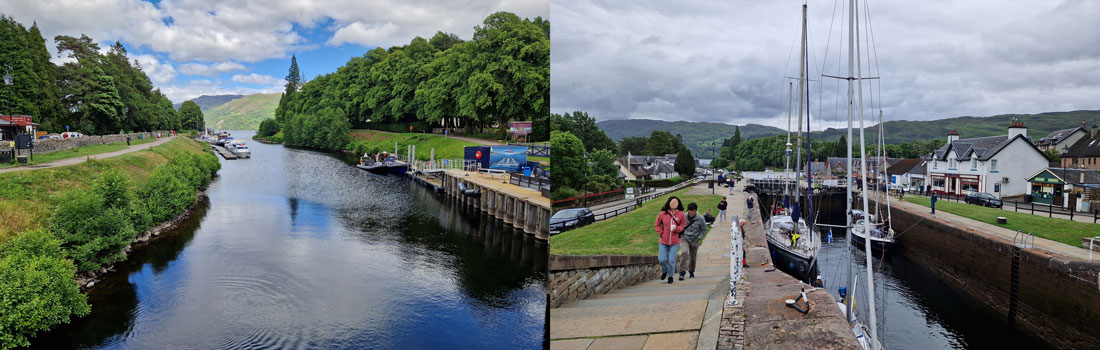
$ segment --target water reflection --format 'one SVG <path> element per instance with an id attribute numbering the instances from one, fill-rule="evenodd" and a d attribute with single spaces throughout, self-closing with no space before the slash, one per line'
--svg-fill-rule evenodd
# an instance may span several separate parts
<path id="1" fill-rule="evenodd" d="M 546 245 L 481 214 L 459 206 L 402 178 L 378 176 L 357 170 L 331 154 L 252 143 L 253 159 L 224 162 L 219 178 L 208 189 L 209 200 L 181 228 L 140 249 L 92 291 L 93 314 L 34 339 L 35 348 L 172 348 L 176 349 L 247 348 L 538 348 L 543 341 L 545 318 Z"/>

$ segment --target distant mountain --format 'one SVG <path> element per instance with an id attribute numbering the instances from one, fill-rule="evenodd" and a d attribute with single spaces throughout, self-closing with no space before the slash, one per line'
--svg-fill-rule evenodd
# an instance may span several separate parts
<path id="1" fill-rule="evenodd" d="M 217 107 L 230 101 L 244 97 L 244 95 L 201 95 L 203 96 L 190 100 L 195 102 L 200 108 L 204 112 L 214 107 Z M 173 105 L 175 109 L 179 109 L 182 104 L 182 102 Z"/>
<path id="2" fill-rule="evenodd" d="M 731 138 L 736 130 L 734 125 L 719 123 L 678 121 L 674 122 L 644 119 L 629 119 L 625 120 L 607 120 L 597 122 L 597 126 L 611 138 L 617 142 L 626 137 L 649 136 L 653 130 L 663 130 L 668 131 L 674 135 L 680 134 L 685 144 L 696 157 L 711 158 L 711 143 L 717 141 L 716 152 L 721 146 L 722 140 Z M 740 125 L 742 139 L 749 139 L 784 134 L 784 130 L 774 127 L 755 124 Z"/>
<path id="3" fill-rule="evenodd" d="M 966 116 L 927 121 L 888 120 L 884 122 L 885 136 L 886 143 L 893 144 L 924 139 L 945 139 L 950 130 L 957 130 L 961 138 L 968 138 L 1001 135 L 1007 134 L 1007 129 L 1014 117 L 1022 122 L 1028 129 L 1027 135 L 1036 141 L 1054 131 L 1076 127 L 1083 121 L 1090 127 L 1100 123 L 1100 111 L 1079 110 L 1066 112 L 1052 112 L 1036 114 L 1008 114 L 985 117 Z M 813 132 L 812 137 L 820 138 L 824 135 L 825 140 L 834 140 L 847 133 L 847 129 L 837 129 L 829 128 L 824 131 Z M 858 129 L 852 131 L 858 133 Z"/>
<path id="4" fill-rule="evenodd" d="M 255 94 L 242 97 L 204 111 L 204 117 L 208 127 L 220 130 L 255 130 L 263 119 L 273 118 L 282 93 L 273 94 Z"/>
<path id="5" fill-rule="evenodd" d="M 1089 127 L 1100 124 L 1100 110 L 1080 110 L 1064 112 L 1052 112 L 1036 114 L 1009 114 L 984 117 L 967 116 L 925 121 L 890 120 L 888 115 L 884 124 L 886 143 L 895 144 L 925 139 L 946 139 L 947 131 L 954 130 L 959 132 L 961 138 L 983 137 L 1007 134 L 1007 128 L 1015 117 L 1028 127 L 1028 135 L 1034 140 L 1047 136 L 1053 131 L 1077 127 L 1084 120 Z M 674 122 L 640 119 L 628 120 L 610 120 L 597 122 L 597 126 L 616 142 L 625 137 L 647 136 L 654 130 L 663 130 L 682 135 L 684 142 L 696 157 L 710 158 L 710 142 L 717 141 L 720 147 L 722 140 L 732 137 L 735 125 L 720 123 L 678 121 Z M 740 126 L 743 140 L 782 134 L 787 131 L 778 128 L 754 124 Z M 835 140 L 847 133 L 846 129 L 829 128 L 823 131 L 816 131 L 810 134 L 816 139 Z M 873 127 L 868 127 L 867 132 L 878 126 L 876 122 Z M 858 135 L 858 130 L 852 131 Z"/>

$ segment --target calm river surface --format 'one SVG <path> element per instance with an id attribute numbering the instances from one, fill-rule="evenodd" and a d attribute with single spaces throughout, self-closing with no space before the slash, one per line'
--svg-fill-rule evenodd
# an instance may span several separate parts
<path id="1" fill-rule="evenodd" d="M 888 253 L 884 259 L 879 256 L 872 257 L 874 272 L 880 340 L 887 349 L 1040 349 L 1048 347 L 1041 342 L 1011 329 L 1004 318 L 992 314 L 982 306 L 976 305 L 941 281 L 934 274 L 902 256 Z M 821 276 L 826 282 L 826 290 L 838 297 L 837 288 L 847 284 L 847 268 L 849 263 L 859 276 L 858 289 L 865 289 L 865 255 L 862 250 L 848 245 L 844 229 L 833 228 L 832 243 L 824 243 L 829 229 L 824 227 L 822 249 L 818 256 Z M 821 208 L 819 223 L 845 225 L 844 195 L 829 195 L 822 200 L 815 199 L 814 207 Z M 862 315 L 865 308 L 863 292 L 859 291 L 856 306 L 861 319 L 866 320 Z M 761 195 L 761 202 L 770 203 L 771 199 Z M 901 235 L 905 228 L 894 228 Z"/>
<path id="2" fill-rule="evenodd" d="M 225 162 L 194 216 L 180 228 L 139 249 L 89 293 L 93 314 L 36 337 L 35 348 L 286 349 L 411 349 L 430 348 L 525 349 L 542 347 L 546 319 L 546 244 L 452 204 L 404 178 L 373 175 L 350 166 L 348 157 L 249 142 L 254 158 Z M 252 131 L 238 131 L 233 136 L 247 140 Z"/>

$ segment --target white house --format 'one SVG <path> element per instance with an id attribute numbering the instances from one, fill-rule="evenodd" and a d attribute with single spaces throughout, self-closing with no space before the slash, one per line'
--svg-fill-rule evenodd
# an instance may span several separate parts
<path id="1" fill-rule="evenodd" d="M 887 169 L 887 173 L 890 177 L 889 184 L 903 186 L 909 186 L 910 191 L 916 191 L 926 184 L 925 178 L 926 172 L 925 166 L 927 162 L 925 160 L 913 158 L 914 159 L 903 159 L 896 162 Z"/>
<path id="2" fill-rule="evenodd" d="M 1042 151 L 1046 151 L 1050 149 L 1055 149 L 1060 153 L 1064 153 L 1078 141 L 1084 137 L 1088 136 L 1089 132 L 1086 128 L 1086 124 L 1083 120 L 1079 127 L 1055 131 L 1049 135 L 1040 139 L 1036 143 L 1037 147 Z"/>
<path id="3" fill-rule="evenodd" d="M 932 190 L 936 192 L 963 195 L 975 192 L 987 192 L 999 197 L 1021 196 L 1029 192 L 1029 185 L 1026 179 L 1048 166 L 1049 161 L 1027 136 L 1027 129 L 1021 122 L 1013 121 L 1006 135 L 964 139 L 959 139 L 958 133 L 954 131 L 949 132 L 947 144 L 933 152 L 926 166 Z"/>
<path id="4" fill-rule="evenodd" d="M 634 156 L 629 154 L 620 158 L 615 162 L 620 166 L 620 171 L 626 180 L 646 179 L 648 180 L 667 179 L 679 176 L 674 167 L 676 156 L 675 154 L 670 154 L 663 156 Z"/>

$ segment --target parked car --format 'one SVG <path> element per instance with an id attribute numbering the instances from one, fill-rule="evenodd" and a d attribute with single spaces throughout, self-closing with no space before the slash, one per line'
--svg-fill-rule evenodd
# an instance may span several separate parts
<path id="1" fill-rule="evenodd" d="M 60 134 L 61 138 L 69 138 L 80 137 L 84 136 L 84 135 L 78 132 L 64 132 Z"/>
<path id="2" fill-rule="evenodd" d="M 1003 204 L 1002 201 L 991 194 L 982 192 L 975 192 L 967 195 L 965 199 L 965 203 L 970 204 L 980 205 L 990 207 L 1002 208 Z"/>
<path id="3" fill-rule="evenodd" d="M 37 138 L 38 140 L 53 139 L 59 139 L 62 137 L 58 135 L 42 135 Z"/>
<path id="4" fill-rule="evenodd" d="M 594 223 L 595 219 L 593 212 L 588 208 L 574 208 L 572 209 L 564 209 L 557 212 L 550 218 L 550 234 L 554 235 L 589 224 Z"/>

